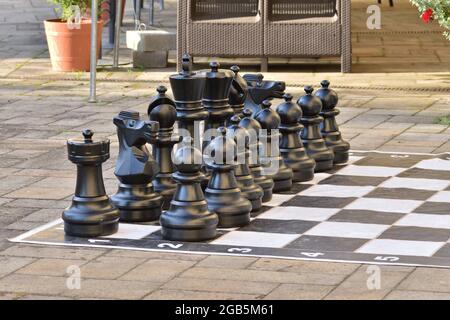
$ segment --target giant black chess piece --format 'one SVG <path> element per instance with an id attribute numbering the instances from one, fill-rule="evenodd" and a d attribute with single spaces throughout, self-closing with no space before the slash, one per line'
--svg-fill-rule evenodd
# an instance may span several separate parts
<path id="1" fill-rule="evenodd" d="M 255 115 L 255 119 L 261 124 L 262 130 L 259 136 L 260 141 L 263 143 L 263 151 L 260 155 L 261 162 L 265 172 L 269 174 L 274 182 L 273 193 L 291 190 L 292 184 L 293 172 L 291 168 L 287 167 L 283 159 L 280 154 L 279 147 L 280 135 L 277 131 L 281 123 L 280 116 L 275 111 L 271 109 L 271 103 L 266 99 L 261 105 L 261 110 Z"/>
<path id="2" fill-rule="evenodd" d="M 163 212 L 160 218 L 160 223 L 162 227 L 162 235 L 164 239 L 179 241 L 201 241 L 211 239 L 216 236 L 216 229 L 218 222 L 217 214 L 210 212 L 201 187 L 201 182 L 205 177 L 200 171 L 202 163 L 202 153 L 191 145 L 190 138 L 183 142 L 186 145 L 178 149 L 175 154 L 174 161 L 178 170 L 172 175 L 177 184 L 176 191 L 170 205 L 169 210 Z"/>
<path id="3" fill-rule="evenodd" d="M 247 98 L 248 94 L 248 88 L 247 83 L 244 78 L 243 79 L 239 73 L 240 69 L 236 64 L 230 68 L 235 73 L 232 83 L 229 96 L 229 102 L 233 110 L 235 115 L 241 116 L 244 109 L 245 102 Z"/>
<path id="4" fill-rule="evenodd" d="M 205 109 L 208 113 L 208 117 L 205 123 L 205 132 L 203 144 L 203 148 L 206 148 L 210 141 L 212 141 L 217 135 L 217 128 L 224 126 L 227 119 L 234 114 L 234 112 L 229 103 L 229 98 L 231 85 L 235 75 L 231 70 L 227 70 L 219 69 L 220 65 L 218 62 L 211 62 L 210 65 L 211 70 L 205 72 L 206 79 L 204 92 L 202 102 Z"/>
<path id="5" fill-rule="evenodd" d="M 239 124 L 241 127 L 246 129 L 249 134 L 250 139 L 249 140 L 250 160 L 249 167 L 255 183 L 260 186 L 263 190 L 263 196 L 262 201 L 263 203 L 268 202 L 272 199 L 273 193 L 274 182 L 272 178 L 263 174 L 263 169 L 260 162 L 259 157 L 259 153 L 262 148 L 258 138 L 259 133 L 262 128 L 258 121 L 252 117 L 252 111 L 249 109 L 244 109 L 243 113 L 244 117 Z"/>
<path id="6" fill-rule="evenodd" d="M 265 81 L 263 74 L 246 74 L 242 77 L 246 80 L 248 87 L 248 93 L 247 98 L 245 102 L 245 108 L 250 108 L 255 116 L 257 112 L 261 110 L 260 106 L 264 100 L 270 100 L 276 98 L 282 98 L 285 90 L 286 86 L 285 82 L 281 81 Z"/>
<path id="7" fill-rule="evenodd" d="M 284 96 L 285 102 L 281 104 L 277 107 L 277 112 L 281 119 L 281 124 L 279 127 L 282 137 L 280 143 L 280 153 L 284 160 L 285 164 L 293 170 L 293 182 L 302 182 L 312 180 L 314 176 L 315 161 L 307 155 L 299 134 L 304 127 L 298 122 L 302 115 L 302 110 L 296 103 L 292 102 L 293 98 L 291 94 L 285 94 Z"/>
<path id="8" fill-rule="evenodd" d="M 159 167 L 159 171 L 156 175 L 153 181 L 154 188 L 163 198 L 163 202 L 162 206 L 163 210 L 167 210 L 175 192 L 176 186 L 176 182 L 172 179 L 172 175 L 175 170 L 172 160 L 172 153 L 174 145 L 180 142 L 181 138 L 173 133 L 174 125 L 176 121 L 177 115 L 174 101 L 165 95 L 167 88 L 163 86 L 157 87 L 158 95 L 153 98 L 148 108 L 148 115 L 150 120 L 155 121 L 159 123 L 159 128 L 157 137 L 153 141 L 153 155 Z"/>
<path id="9" fill-rule="evenodd" d="M 178 128 L 188 131 L 196 148 L 201 148 L 200 135 L 201 137 L 200 127 L 200 123 L 208 117 L 208 112 L 203 108 L 202 101 L 206 78 L 204 73 L 195 73 L 191 71 L 191 61 L 189 55 L 184 55 L 182 61 L 182 71 L 181 73 L 170 76 L 170 82 L 174 97 L 177 111 Z M 186 135 L 183 131 L 181 135 L 185 136 Z"/>
<path id="10" fill-rule="evenodd" d="M 334 153 L 334 164 L 342 164 L 348 162 L 349 154 L 350 144 L 342 139 L 342 136 L 335 118 L 340 114 L 339 110 L 335 108 L 338 102 L 338 96 L 336 92 L 329 88 L 330 82 L 324 79 L 321 83 L 322 88 L 316 91 L 315 95 L 321 99 L 323 108 L 320 114 L 324 120 L 321 125 L 321 131 L 326 144 Z"/>
<path id="11" fill-rule="evenodd" d="M 263 189 L 257 184 L 255 182 L 249 167 L 251 153 L 249 147 L 250 136 L 248 132 L 245 128 L 239 126 L 241 119 L 237 114 L 230 119 L 230 125 L 228 129 L 227 135 L 235 139 L 237 147 L 237 165 L 234 171 L 238 187 L 241 191 L 243 196 L 251 202 L 252 206 L 252 212 L 258 211 L 262 205 L 262 198 L 264 194 Z"/>
<path id="12" fill-rule="evenodd" d="M 233 139 L 226 136 L 227 128 L 221 127 L 217 130 L 220 135 L 215 138 L 208 146 L 212 151 L 211 153 L 214 157 L 210 159 L 209 166 L 212 170 L 212 176 L 205 191 L 205 195 L 208 205 L 208 209 L 212 212 L 216 213 L 219 217 L 219 226 L 223 228 L 229 228 L 238 227 L 246 225 L 250 222 L 250 214 L 252 207 L 250 201 L 243 197 L 237 183 L 234 172 L 236 153 L 236 145 Z"/>
<path id="13" fill-rule="evenodd" d="M 115 174 L 119 181 L 119 185 L 117 193 L 111 197 L 114 204 L 120 211 L 120 217 L 121 221 L 130 222 L 140 222 L 153 221 L 158 219 L 161 213 L 162 197 L 153 190 L 152 180 L 158 171 L 158 167 L 146 146 L 146 143 L 154 143 L 159 125 L 156 121 L 148 122 L 141 120 L 138 112 L 132 111 L 121 111 L 118 116 L 114 117 L 114 123 L 117 128 L 117 133 L 119 141 L 119 155 L 116 163 Z"/>
<path id="14" fill-rule="evenodd" d="M 314 159 L 316 163 L 315 172 L 320 172 L 329 170 L 333 167 L 334 153 L 327 147 L 320 130 L 320 126 L 323 120 L 323 119 L 319 114 L 322 108 L 322 103 L 320 99 L 312 95 L 313 89 L 311 86 L 306 86 L 305 89 L 306 95 L 299 98 L 298 103 L 302 110 L 303 114 L 300 121 L 304 126 L 301 135 L 302 140 L 309 156 Z"/>
<path id="15" fill-rule="evenodd" d="M 90 130 L 83 130 L 84 140 L 67 140 L 68 157 L 70 161 L 77 165 L 77 178 L 75 194 L 69 207 L 65 209 L 62 215 L 64 222 L 64 229 L 66 234 L 71 236 L 88 237 L 106 236 L 114 233 L 118 231 L 119 211 L 110 204 L 109 198 L 106 194 L 102 174 L 102 163 L 109 159 L 110 154 L 109 152 L 110 140 L 96 141 L 92 140 L 93 132 Z"/>

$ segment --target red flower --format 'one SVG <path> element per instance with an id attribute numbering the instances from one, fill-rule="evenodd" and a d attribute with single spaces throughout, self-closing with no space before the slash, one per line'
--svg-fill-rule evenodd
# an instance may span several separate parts
<path id="1" fill-rule="evenodd" d="M 421 18 L 425 23 L 429 23 L 433 18 L 433 10 L 430 8 L 429 7 L 426 11 L 425 10 L 421 16 Z"/>

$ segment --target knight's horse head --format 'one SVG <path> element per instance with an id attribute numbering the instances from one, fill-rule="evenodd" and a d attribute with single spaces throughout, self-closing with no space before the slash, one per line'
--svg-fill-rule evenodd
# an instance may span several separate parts
<path id="1" fill-rule="evenodd" d="M 121 111 L 118 116 L 114 117 L 114 123 L 117 127 L 117 131 L 119 140 L 121 146 L 126 147 L 134 147 L 139 148 L 147 143 L 152 143 L 156 139 L 157 133 L 159 126 L 158 122 L 152 121 L 147 121 L 141 120 L 138 112 L 134 111 Z"/>
<path id="2" fill-rule="evenodd" d="M 261 74 L 247 74 L 242 77 L 247 81 L 249 95 L 248 96 L 245 104 L 246 108 L 251 108 L 254 113 L 260 110 L 260 107 L 259 107 L 264 100 L 270 100 L 276 98 L 280 99 L 283 97 L 286 87 L 285 82 L 281 81 L 264 81 L 264 76 Z"/>

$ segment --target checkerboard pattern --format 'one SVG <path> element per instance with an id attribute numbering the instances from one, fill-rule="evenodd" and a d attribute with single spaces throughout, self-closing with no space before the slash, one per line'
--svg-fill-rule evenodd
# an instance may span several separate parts
<path id="1" fill-rule="evenodd" d="M 316 174 L 313 181 L 295 184 L 291 191 L 276 195 L 258 212 L 253 214 L 251 224 L 238 229 L 221 229 L 216 239 L 203 243 L 178 243 L 161 240 L 160 226 L 121 224 L 118 234 L 101 239 L 91 240 L 91 244 L 155 250 L 171 250 L 184 252 L 213 253 L 278 257 L 297 259 L 308 259 L 414 265 L 427 265 L 450 267 L 450 155 L 395 154 L 374 152 L 353 152 L 347 165 L 334 168 L 331 172 Z M 51 227 L 20 240 L 50 243 L 61 242 L 83 245 L 87 239 L 63 238 L 60 225 L 56 224 Z"/>

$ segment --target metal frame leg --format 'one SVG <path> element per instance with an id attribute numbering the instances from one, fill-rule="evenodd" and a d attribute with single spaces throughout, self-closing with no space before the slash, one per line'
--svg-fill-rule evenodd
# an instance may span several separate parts
<path id="1" fill-rule="evenodd" d="M 153 26 L 154 24 L 154 10 L 155 0 L 150 0 L 149 7 L 149 25 Z"/>
<path id="2" fill-rule="evenodd" d="M 96 102 L 96 78 L 97 56 L 97 41 L 98 35 L 97 31 L 98 11 L 98 0 L 92 0 L 91 15 L 91 20 L 92 24 L 91 26 L 90 61 L 90 91 L 89 102 L 94 103 Z"/>
<path id="3" fill-rule="evenodd" d="M 120 30 L 121 10 L 116 10 L 115 29 L 115 34 L 114 39 L 115 37 L 113 52 L 113 68 L 117 68 L 118 67 L 119 59 L 120 36 Z M 122 2 L 122 0 L 117 0 L 117 7 L 115 8 L 121 8 Z"/>

